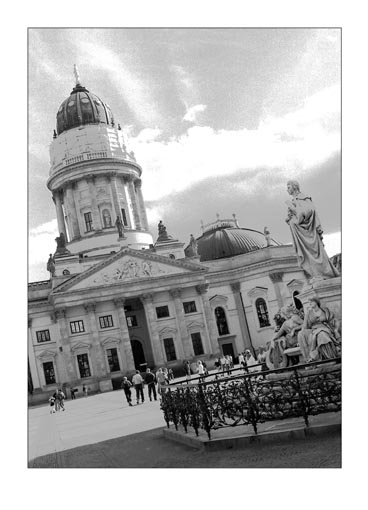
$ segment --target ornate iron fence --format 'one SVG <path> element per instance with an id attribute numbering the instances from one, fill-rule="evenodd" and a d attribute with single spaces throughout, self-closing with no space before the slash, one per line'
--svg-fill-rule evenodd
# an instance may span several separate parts
<path id="1" fill-rule="evenodd" d="M 322 413 L 341 410 L 341 358 L 264 372 L 241 373 L 230 377 L 213 379 L 202 382 L 196 382 L 185 385 L 170 385 L 162 395 L 161 406 L 167 426 L 172 422 L 177 430 L 180 423 L 187 433 L 188 427 L 193 427 L 197 436 L 199 429 L 204 429 L 211 440 L 211 431 L 221 428 L 242 425 L 251 425 L 257 435 L 257 425 L 266 421 L 277 420 L 293 417 L 303 417 L 307 427 L 309 424 L 308 416 Z"/>

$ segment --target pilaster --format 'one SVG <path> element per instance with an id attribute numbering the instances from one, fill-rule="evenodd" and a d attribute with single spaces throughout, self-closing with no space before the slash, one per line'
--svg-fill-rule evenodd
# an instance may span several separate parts
<path id="1" fill-rule="evenodd" d="M 121 217 L 121 206 L 118 193 L 116 177 L 116 172 L 112 172 L 109 177 L 110 177 L 110 183 L 112 196 L 113 206 L 115 211 L 115 215 L 113 220 L 113 224 L 115 224 L 116 219 L 118 215 Z"/>
<path id="2" fill-rule="evenodd" d="M 150 335 L 153 355 L 154 359 L 155 365 L 160 365 L 165 364 L 165 360 L 161 343 L 157 327 L 155 308 L 153 304 L 153 294 L 145 294 L 141 296 L 141 300 L 144 306 L 146 316 L 146 320 Z"/>
<path id="3" fill-rule="evenodd" d="M 208 296 L 208 292 L 209 284 L 202 284 L 195 287 L 197 292 L 201 297 L 205 316 L 205 320 L 207 324 L 208 329 L 210 338 L 210 342 L 212 347 L 212 352 L 215 354 L 220 352 L 218 341 L 218 334 L 217 329 Z"/>
<path id="4" fill-rule="evenodd" d="M 174 289 L 169 291 L 170 294 L 174 301 L 175 308 L 176 314 L 176 321 L 178 329 L 179 335 L 179 345 L 177 345 L 179 358 L 182 359 L 188 359 L 191 355 L 191 345 L 188 331 L 186 325 L 185 319 L 183 311 L 183 305 L 181 299 L 181 289 Z"/>
<path id="5" fill-rule="evenodd" d="M 90 302 L 84 305 L 85 310 L 87 314 L 89 322 L 89 326 L 92 339 L 92 361 L 94 369 L 94 376 L 100 377 L 106 375 L 106 369 L 104 361 L 104 353 L 100 343 L 99 334 L 97 323 L 97 320 L 95 312 L 96 308 L 96 303 Z"/>
<path id="6" fill-rule="evenodd" d="M 242 334 L 243 342 L 245 349 L 249 349 L 253 350 L 249 329 L 245 312 L 242 299 L 241 290 L 241 286 L 240 282 L 234 282 L 230 284 L 233 293 L 237 311 L 238 315 L 241 332 Z"/>
<path id="7" fill-rule="evenodd" d="M 283 300 L 281 294 L 280 286 L 280 282 L 282 282 L 283 278 L 283 272 L 276 272 L 274 273 L 270 273 L 269 276 L 273 284 L 279 308 L 283 307 Z"/>
<path id="8" fill-rule="evenodd" d="M 34 390 L 42 387 L 41 386 L 37 366 L 32 338 L 31 328 L 32 324 L 32 320 L 30 317 L 28 320 L 28 358 L 30 371 Z"/>
<path id="9" fill-rule="evenodd" d="M 121 354 L 123 362 L 123 371 L 129 372 L 133 372 L 135 370 L 135 366 L 134 359 L 131 346 L 130 336 L 125 313 L 124 306 L 125 300 L 123 297 L 118 299 L 114 299 L 113 302 L 117 310 L 120 330 L 121 331 L 122 341 L 120 345 Z"/>
<path id="10" fill-rule="evenodd" d="M 70 234 L 71 240 L 75 239 L 80 237 L 80 232 L 78 219 L 75 201 L 74 196 L 74 190 L 73 192 L 74 184 L 72 183 L 68 183 L 65 189 L 65 194 L 66 198 L 67 208 L 70 220 L 70 226 L 71 230 Z"/>
<path id="11" fill-rule="evenodd" d="M 55 316 L 55 320 L 58 322 L 60 331 L 60 342 L 56 342 L 59 350 L 59 356 L 61 360 L 61 364 L 59 372 L 60 377 L 62 382 L 71 381 L 80 377 L 77 375 L 73 358 L 70 348 L 70 339 L 68 331 L 66 316 L 66 308 L 56 309 Z"/>

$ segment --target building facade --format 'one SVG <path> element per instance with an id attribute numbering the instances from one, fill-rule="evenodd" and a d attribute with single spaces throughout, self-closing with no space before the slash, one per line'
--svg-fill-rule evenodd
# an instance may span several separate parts
<path id="1" fill-rule="evenodd" d="M 130 375 L 137 368 L 168 366 L 179 372 L 185 360 L 205 359 L 210 366 L 219 354 L 231 354 L 234 358 L 245 349 L 256 351 L 270 341 L 274 329 L 273 316 L 283 305 L 293 301 L 298 304 L 297 296 L 307 284 L 304 272 L 299 269 L 293 246 L 281 244 L 260 232 L 240 227 L 236 219 L 219 219 L 202 227 L 202 235 L 197 239 L 192 238 L 188 246 L 168 233 L 161 221 L 157 236 L 153 237 L 149 230 L 142 189 L 142 171 L 132 152 L 128 152 L 122 132 L 107 105 L 81 85 L 77 75 L 77 82 L 71 94 L 61 105 L 57 114 L 57 126 L 50 148 L 50 173 L 47 185 L 55 205 L 59 233 L 57 250 L 49 262 L 50 280 L 29 284 L 28 353 L 29 386 L 34 400 L 44 398 L 58 386 L 82 387 L 85 383 L 93 391 L 107 391 L 119 386 L 123 375 Z"/>

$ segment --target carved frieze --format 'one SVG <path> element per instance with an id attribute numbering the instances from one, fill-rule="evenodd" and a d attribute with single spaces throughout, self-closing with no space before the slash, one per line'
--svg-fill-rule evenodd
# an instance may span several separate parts
<path id="1" fill-rule="evenodd" d="M 97 274 L 93 280 L 93 283 L 100 284 L 104 284 L 121 281 L 125 281 L 140 278 L 145 278 L 155 276 L 160 276 L 169 272 L 166 268 L 151 261 L 131 258 L 127 258 L 118 262 L 112 269 L 108 267 L 103 271 Z"/>

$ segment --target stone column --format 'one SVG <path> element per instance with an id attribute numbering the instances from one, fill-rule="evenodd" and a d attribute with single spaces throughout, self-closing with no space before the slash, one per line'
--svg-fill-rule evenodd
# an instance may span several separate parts
<path id="1" fill-rule="evenodd" d="M 122 371 L 131 372 L 135 372 L 135 365 L 132 350 L 130 338 L 129 331 L 127 324 L 125 312 L 124 308 L 125 298 L 120 298 L 118 299 L 114 299 L 113 301 L 118 313 L 119 326 L 121 333 L 122 341 L 120 345 L 122 359 L 124 366 Z"/>
<path id="2" fill-rule="evenodd" d="M 99 340 L 99 333 L 98 329 L 96 316 L 95 312 L 96 308 L 96 303 L 91 302 L 84 305 L 85 310 L 88 316 L 90 331 L 92 339 L 92 352 L 91 361 L 93 365 L 94 371 L 93 369 L 94 374 L 93 375 L 97 377 L 106 376 L 106 367 L 104 359 L 104 352 Z"/>
<path id="3" fill-rule="evenodd" d="M 214 354 L 219 353 L 220 351 L 218 340 L 218 334 L 217 327 L 215 321 L 214 316 L 209 300 L 208 296 L 208 292 L 209 284 L 202 284 L 195 287 L 202 300 L 205 317 L 210 337 L 210 341 L 212 346 L 212 350 Z"/>
<path id="4" fill-rule="evenodd" d="M 64 216 L 64 212 L 63 212 L 60 194 L 58 191 L 53 193 L 53 200 L 55 204 L 57 217 L 58 229 L 59 233 L 63 233 L 65 237 L 66 240 L 67 238 L 67 234 Z"/>
<path id="5" fill-rule="evenodd" d="M 166 363 L 165 359 L 162 344 L 158 332 L 156 320 L 156 315 L 155 308 L 153 304 L 153 294 L 145 294 L 141 297 L 144 307 L 146 316 L 146 320 L 150 335 L 152 349 L 155 365 L 162 365 Z"/>
<path id="6" fill-rule="evenodd" d="M 179 345 L 177 345 L 177 353 L 180 360 L 188 359 L 191 355 L 191 343 L 189 338 L 189 334 L 186 326 L 185 319 L 183 311 L 183 305 L 181 299 L 181 289 L 174 289 L 169 291 L 170 295 L 174 300 L 175 309 L 176 313 L 176 321 L 178 329 L 179 335 Z"/>
<path id="7" fill-rule="evenodd" d="M 202 315 L 204 326 L 205 333 L 205 337 L 203 340 L 203 345 L 205 353 L 206 354 L 213 354 L 213 347 L 211 341 L 211 335 L 209 329 L 208 323 L 207 322 L 205 308 L 203 299 L 200 293 L 197 288 L 196 288 L 198 295 L 199 293 L 200 299 L 200 308 Z"/>
<path id="8" fill-rule="evenodd" d="M 73 190 L 74 186 L 74 183 L 68 183 L 65 189 L 65 195 L 67 206 L 68 215 L 70 226 L 70 230 L 71 230 L 70 234 L 71 240 L 80 238 L 80 232 L 78 219 Z"/>
<path id="9" fill-rule="evenodd" d="M 148 221 L 145 206 L 144 204 L 144 200 L 142 192 L 142 183 L 141 179 L 137 179 L 135 182 L 135 187 L 137 192 L 138 202 L 139 207 L 142 220 L 142 224 L 144 229 L 148 231 L 149 229 Z"/>
<path id="10" fill-rule="evenodd" d="M 74 361 L 74 357 L 71 353 L 70 344 L 70 340 L 66 318 L 66 311 L 65 307 L 60 309 L 57 309 L 53 318 L 59 323 L 60 335 L 60 341 L 57 341 L 57 345 L 59 350 L 58 358 L 61 359 L 61 365 L 59 371 L 59 376 L 62 382 L 69 382 L 79 378 L 79 374 L 76 373 L 76 369 Z"/>
<path id="11" fill-rule="evenodd" d="M 42 388 L 41 387 L 37 366 L 35 357 L 31 330 L 32 320 L 30 317 L 28 320 L 28 358 L 30 371 L 34 390 Z"/>
<path id="12" fill-rule="evenodd" d="M 110 175 L 110 182 L 112 197 L 113 205 L 115 212 L 115 216 L 113 220 L 113 224 L 115 224 L 116 218 L 119 215 L 121 218 L 121 209 L 116 180 L 116 172 L 112 172 Z"/>
<path id="13" fill-rule="evenodd" d="M 95 177 L 93 176 L 89 176 L 87 177 L 87 181 L 89 188 L 89 192 L 91 203 L 91 209 L 93 221 L 93 226 L 95 231 L 97 232 L 102 230 L 102 225 L 97 203 L 97 198 L 95 186 Z"/>
<path id="14" fill-rule="evenodd" d="M 279 284 L 282 282 L 283 276 L 284 273 L 280 272 L 276 272 L 274 273 L 270 273 L 269 276 L 273 284 L 279 308 L 283 307 L 283 300 L 282 298 Z"/>
<path id="15" fill-rule="evenodd" d="M 141 222 L 135 190 L 134 182 L 134 178 L 130 177 L 127 181 L 128 187 L 128 191 L 131 201 L 132 205 L 135 228 L 138 230 L 142 230 Z"/>
<path id="16" fill-rule="evenodd" d="M 240 282 L 231 282 L 231 288 L 233 292 L 234 297 L 238 315 L 243 342 L 245 349 L 249 349 L 253 351 L 253 348 L 251 340 L 250 333 L 247 320 L 242 298 L 240 287 L 241 287 Z"/>
<path id="17" fill-rule="evenodd" d="M 79 228 L 79 233 L 80 237 L 84 232 L 85 230 L 85 226 L 84 219 L 82 216 L 80 206 L 80 197 L 77 186 L 77 183 L 74 183 L 73 188 L 73 197 L 75 205 L 76 210 L 76 214 Z"/>

